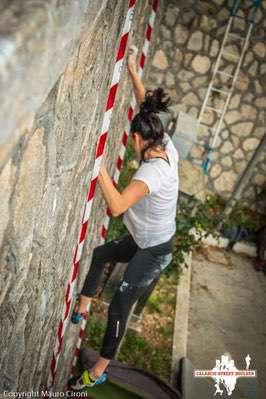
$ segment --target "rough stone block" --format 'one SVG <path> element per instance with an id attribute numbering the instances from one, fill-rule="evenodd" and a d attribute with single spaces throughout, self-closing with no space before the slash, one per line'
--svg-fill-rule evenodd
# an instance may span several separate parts
<path id="1" fill-rule="evenodd" d="M 186 41 L 188 37 L 189 33 L 187 29 L 183 26 L 180 24 L 178 24 L 175 29 L 175 35 L 176 43 L 180 44 L 184 44 Z"/>
<path id="2" fill-rule="evenodd" d="M 252 122 L 240 122 L 242 123 L 237 123 L 232 126 L 231 129 L 234 134 L 240 137 L 248 137 L 250 134 L 254 126 Z"/>
<path id="3" fill-rule="evenodd" d="M 167 69 L 169 64 L 168 63 L 167 58 L 165 54 L 162 50 L 159 50 L 155 53 L 153 61 L 153 66 L 161 70 L 163 70 Z"/>
<path id="4" fill-rule="evenodd" d="M 264 43 L 263 42 L 259 42 L 255 44 L 253 48 L 254 53 L 259 57 L 263 59 L 265 58 L 266 52 L 266 47 Z"/>
<path id="5" fill-rule="evenodd" d="M 258 145 L 259 144 L 259 140 L 256 138 L 250 138 L 246 139 L 243 143 L 243 147 L 245 151 L 254 151 Z"/>
<path id="6" fill-rule="evenodd" d="M 196 73 L 204 74 L 207 73 L 210 68 L 211 64 L 210 60 L 207 56 L 197 55 L 196 55 L 192 62 L 192 67 Z"/>
<path id="7" fill-rule="evenodd" d="M 229 172 L 224 172 L 215 180 L 214 184 L 217 191 L 222 194 L 226 194 L 224 195 L 231 193 L 233 189 L 237 179 L 237 176 L 231 171 Z"/>
<path id="8" fill-rule="evenodd" d="M 194 32 L 193 32 L 189 39 L 187 47 L 190 50 L 195 51 L 199 51 L 202 49 L 203 43 L 203 33 L 200 31 L 196 31 Z"/>

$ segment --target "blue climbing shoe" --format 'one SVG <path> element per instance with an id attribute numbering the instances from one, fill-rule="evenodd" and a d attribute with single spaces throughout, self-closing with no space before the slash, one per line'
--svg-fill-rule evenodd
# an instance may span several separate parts
<path id="1" fill-rule="evenodd" d="M 95 386 L 99 385 L 105 382 L 108 376 L 108 371 L 106 370 L 97 380 L 93 380 L 90 375 L 88 370 L 85 370 L 80 377 L 73 379 L 70 380 L 69 384 L 69 388 L 75 391 L 77 391 L 81 390 L 85 388 L 91 388 Z"/>
<path id="2" fill-rule="evenodd" d="M 74 324 L 79 324 L 83 319 L 87 320 L 88 316 L 88 312 L 81 313 L 75 312 L 77 311 L 73 311 L 71 318 L 71 322 Z"/>
<path id="3" fill-rule="evenodd" d="M 82 313 L 77 311 L 79 304 L 79 299 L 80 295 L 78 293 L 77 297 L 76 302 L 73 313 L 72 312 L 71 321 L 74 324 L 79 324 L 83 319 L 87 320 L 88 316 L 88 312 L 87 311 L 83 312 Z"/>

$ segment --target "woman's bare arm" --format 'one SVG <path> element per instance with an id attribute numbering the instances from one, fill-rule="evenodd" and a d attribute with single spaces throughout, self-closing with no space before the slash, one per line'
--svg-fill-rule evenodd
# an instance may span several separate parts
<path id="1" fill-rule="evenodd" d="M 105 167 L 102 164 L 100 171 L 98 180 L 104 197 L 111 212 L 114 217 L 119 216 L 136 203 L 149 192 L 148 187 L 143 181 L 133 180 L 121 193 L 115 188 L 111 179 Z"/>
<path id="2" fill-rule="evenodd" d="M 134 46 L 131 46 L 129 50 L 129 54 L 127 63 L 130 76 L 132 80 L 133 85 L 136 98 L 138 104 L 142 103 L 144 100 L 146 91 L 144 86 L 137 72 L 137 66 L 136 61 L 138 49 Z"/>

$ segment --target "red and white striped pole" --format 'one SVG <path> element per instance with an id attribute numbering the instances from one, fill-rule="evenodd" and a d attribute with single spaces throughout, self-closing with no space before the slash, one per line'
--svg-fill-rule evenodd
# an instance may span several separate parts
<path id="1" fill-rule="evenodd" d="M 68 323 L 73 295 L 78 276 L 79 264 L 83 251 L 87 229 L 91 212 L 98 177 L 101 163 L 104 152 L 107 137 L 118 87 L 129 34 L 132 24 L 135 8 L 136 0 L 129 0 L 127 13 L 122 32 L 120 37 L 120 41 L 111 84 L 108 94 L 102 126 L 100 135 L 97 143 L 95 161 L 93 169 L 92 176 L 89 186 L 83 214 L 81 230 L 80 229 L 79 239 L 74 252 L 72 272 L 70 279 L 67 286 L 65 301 L 65 311 L 63 319 L 60 320 L 57 335 L 52 361 L 50 367 L 50 371 L 48 384 L 48 388 L 51 389 L 54 385 L 59 358 L 61 353 L 64 334 Z"/>
<path id="2" fill-rule="evenodd" d="M 126 126 L 123 132 L 121 145 L 118 158 L 116 164 L 116 168 L 113 179 L 114 185 L 117 186 L 122 168 L 129 134 L 130 132 L 130 125 L 133 118 L 134 112 L 136 105 L 136 99 L 133 93 L 133 95 L 127 112 L 128 120 Z M 143 74 L 144 68 L 148 53 L 151 41 L 151 37 L 153 32 L 155 19 L 159 4 L 159 0 L 152 0 L 151 11 L 145 34 L 145 39 L 140 58 L 139 63 L 138 74 L 141 78 Z M 102 241 L 105 241 L 111 216 L 111 215 L 107 207 L 106 213 L 101 231 L 101 237 Z"/>
<path id="3" fill-rule="evenodd" d="M 136 100 L 134 94 L 133 95 L 127 113 L 128 117 L 128 121 L 122 136 L 122 141 L 118 159 L 116 163 L 116 168 L 113 180 L 114 184 L 117 185 L 122 167 L 123 162 L 126 149 L 127 142 L 130 131 L 130 124 L 132 120 L 136 104 Z M 152 0 L 151 12 L 145 34 L 145 39 L 142 51 L 140 58 L 138 72 L 139 76 L 142 77 L 145 64 L 151 40 L 156 14 L 158 7 L 159 0 Z M 74 373 L 76 364 L 80 354 L 80 348 L 85 331 L 87 319 L 83 319 L 81 323 L 78 339 L 75 351 L 74 359 L 72 364 L 71 375 L 75 374 Z M 111 215 L 107 207 L 105 219 L 101 231 L 101 237 L 102 241 L 105 241 L 108 227 Z M 90 302 L 87 309 L 89 313 L 90 306 Z"/>

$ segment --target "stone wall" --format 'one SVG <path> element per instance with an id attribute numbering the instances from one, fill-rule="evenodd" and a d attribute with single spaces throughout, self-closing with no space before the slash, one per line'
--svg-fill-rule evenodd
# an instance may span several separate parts
<path id="1" fill-rule="evenodd" d="M 72 253 L 78 237 L 87 187 L 91 176 L 97 137 L 102 120 L 108 88 L 112 74 L 119 37 L 127 9 L 127 1 L 120 0 L 42 1 L 23 0 L 13 2 L 3 1 L 0 7 L 0 46 L 1 101 L 0 204 L 0 316 L 1 320 L 0 351 L 1 374 L 0 379 L 0 391 L 24 391 L 37 390 L 46 383 L 59 320 L 63 315 L 66 286 L 72 267 Z M 130 100 L 131 86 L 127 71 L 124 65 L 107 146 L 106 165 L 112 174 L 120 145 L 122 130 L 126 120 L 126 110 Z M 79 288 L 87 271 L 93 247 L 99 243 L 101 226 L 105 208 L 101 193 L 97 187 L 88 233 L 85 253 L 80 268 Z M 76 340 L 77 328 L 69 325 L 65 336 L 55 389 L 62 389 L 65 385 Z M 150 10 L 148 0 L 143 0 L 137 4 L 130 41 L 142 48 L 144 32 Z"/>
<path id="2" fill-rule="evenodd" d="M 165 3 L 164 15 L 157 40 L 156 49 L 153 60 L 153 65 L 149 78 L 150 87 L 161 85 L 166 88 L 172 98 L 173 110 L 177 113 L 181 110 L 197 117 L 201 108 L 223 38 L 232 6 L 232 1 L 215 0 L 209 1 L 186 1 L 172 0 Z M 265 43 L 266 31 L 266 1 L 264 0 L 256 18 L 256 23 L 252 33 L 251 40 L 244 61 L 219 137 L 215 150 L 212 155 L 213 159 L 205 188 L 211 191 L 228 197 L 265 131 L 266 91 L 266 47 Z M 266 153 L 258 164 L 244 197 L 252 206 L 256 201 L 259 209 L 265 209 L 265 204 L 259 203 L 258 196 L 266 186 Z M 234 69 L 240 53 L 240 41 L 230 39 L 226 47 L 226 51 L 237 56 L 225 55 L 220 68 L 230 74 Z M 194 185 L 194 178 L 198 173 L 198 164 L 202 162 L 203 148 L 197 145 L 193 147 L 191 153 L 193 165 L 186 177 Z M 232 31 L 245 37 L 248 23 L 238 18 Z M 210 105 L 222 109 L 225 97 L 219 93 L 212 97 Z M 217 114 L 211 111 L 202 120 L 212 128 L 217 120 Z M 199 140 L 209 144 L 211 131 L 205 128 L 199 132 Z M 217 88 L 229 90 L 228 77 L 224 76 L 215 83 Z M 238 15 L 247 15 L 251 0 L 240 1 L 244 8 L 244 12 L 240 11 Z"/>

